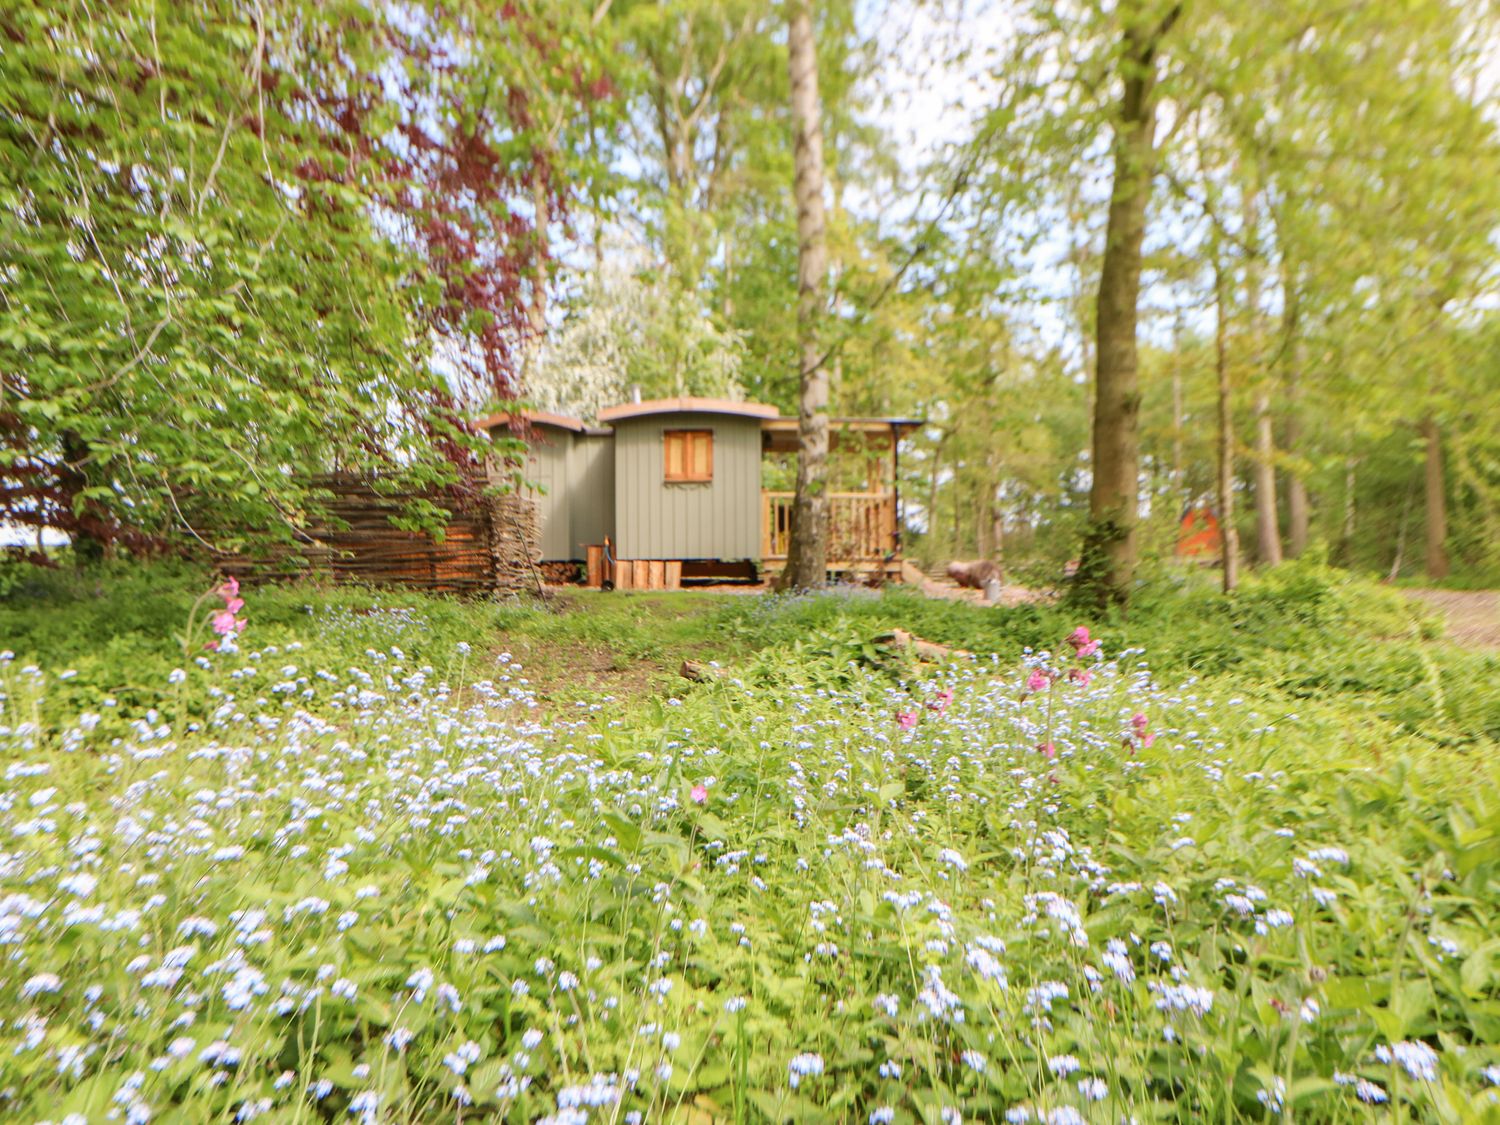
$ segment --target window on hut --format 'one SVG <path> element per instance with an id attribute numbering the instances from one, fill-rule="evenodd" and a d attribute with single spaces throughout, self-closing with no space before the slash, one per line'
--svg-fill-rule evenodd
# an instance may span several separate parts
<path id="1" fill-rule="evenodd" d="M 713 478 L 713 430 L 668 430 L 663 432 L 664 448 L 664 481 L 669 482 L 711 482 Z"/>

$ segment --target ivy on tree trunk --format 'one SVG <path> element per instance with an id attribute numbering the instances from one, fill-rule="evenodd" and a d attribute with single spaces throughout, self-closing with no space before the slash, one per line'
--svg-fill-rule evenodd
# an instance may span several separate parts
<path id="1" fill-rule="evenodd" d="M 1090 516 L 1078 572 L 1079 592 L 1087 601 L 1127 603 L 1137 559 L 1140 394 L 1137 324 L 1146 218 L 1155 166 L 1156 83 L 1159 53 L 1163 40 L 1181 11 L 1176 4 L 1154 21 L 1145 4 L 1137 3 L 1124 25 L 1119 67 L 1122 89 L 1114 127 L 1112 184 L 1097 299 L 1095 387 L 1091 469 Z"/>

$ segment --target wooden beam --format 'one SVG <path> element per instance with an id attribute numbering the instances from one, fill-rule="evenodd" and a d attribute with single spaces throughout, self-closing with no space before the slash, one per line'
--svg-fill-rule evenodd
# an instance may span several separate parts
<path id="1" fill-rule="evenodd" d="M 670 590 L 681 590 L 682 566 L 681 560 L 669 560 L 665 563 L 666 575 L 666 588 Z"/>

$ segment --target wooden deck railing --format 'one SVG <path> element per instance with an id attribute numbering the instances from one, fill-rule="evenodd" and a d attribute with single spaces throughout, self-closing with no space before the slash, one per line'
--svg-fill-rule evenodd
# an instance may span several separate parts
<path id="1" fill-rule="evenodd" d="M 895 495 L 886 492 L 829 493 L 829 528 L 828 557 L 831 562 L 873 562 L 882 560 L 896 548 L 896 512 Z M 779 561 L 786 559 L 790 538 L 794 492 L 762 491 L 762 561 Z"/>

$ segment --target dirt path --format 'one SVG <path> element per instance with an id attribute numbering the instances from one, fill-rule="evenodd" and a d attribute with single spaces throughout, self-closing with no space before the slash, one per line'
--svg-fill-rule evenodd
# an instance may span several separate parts
<path id="1" fill-rule="evenodd" d="M 1440 612 L 1447 622 L 1449 638 L 1457 644 L 1473 647 L 1500 650 L 1500 591 L 1467 591 L 1436 589 L 1411 589 L 1404 592 L 1410 597 Z"/>
<path id="2" fill-rule="evenodd" d="M 1001 588 L 999 600 L 993 604 L 988 601 L 984 591 L 964 588 L 947 579 L 936 579 L 928 577 L 921 584 L 921 589 L 926 597 L 965 602 L 978 605 L 994 605 L 1005 607 L 1035 603 L 1049 603 L 1058 599 L 1054 591 L 1037 590 L 1018 585 L 1006 585 Z"/>

